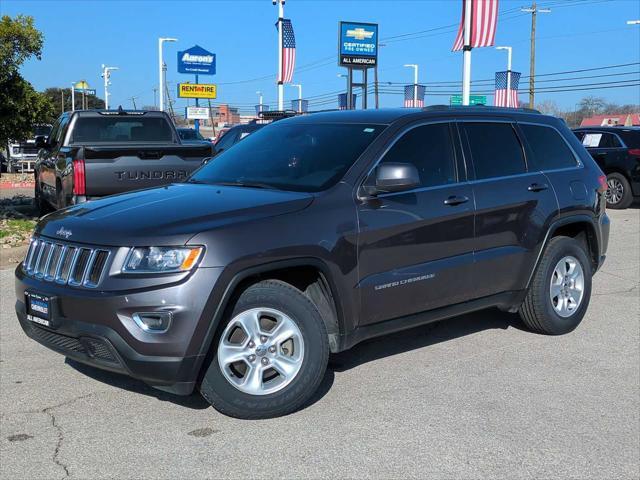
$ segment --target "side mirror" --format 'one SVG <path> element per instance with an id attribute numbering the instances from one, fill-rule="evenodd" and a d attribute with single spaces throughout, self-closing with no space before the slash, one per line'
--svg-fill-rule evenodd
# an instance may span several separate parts
<path id="1" fill-rule="evenodd" d="M 35 147 L 39 149 L 42 149 L 47 147 L 47 140 L 45 136 L 40 135 L 35 137 Z"/>
<path id="2" fill-rule="evenodd" d="M 385 193 L 400 192 L 413 189 L 421 185 L 420 178 L 417 168 L 412 164 L 406 163 L 383 163 L 376 168 L 375 175 L 375 185 L 365 186 L 364 190 L 366 194 L 374 196 L 380 193 Z"/>

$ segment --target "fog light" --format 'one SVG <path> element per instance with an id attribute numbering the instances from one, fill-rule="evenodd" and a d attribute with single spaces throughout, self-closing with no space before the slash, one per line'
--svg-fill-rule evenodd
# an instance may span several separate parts
<path id="1" fill-rule="evenodd" d="M 140 328 L 146 332 L 155 333 L 162 333 L 167 331 L 170 326 L 172 318 L 172 312 L 160 311 L 158 312 L 138 312 L 133 314 L 132 317 L 135 322 Z"/>

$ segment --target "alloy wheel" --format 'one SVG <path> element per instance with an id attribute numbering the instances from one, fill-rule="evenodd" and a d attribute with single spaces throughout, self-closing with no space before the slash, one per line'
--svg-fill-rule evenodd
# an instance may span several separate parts
<path id="1" fill-rule="evenodd" d="M 264 395 L 278 392 L 291 383 L 301 369 L 304 356 L 304 341 L 298 325 L 286 314 L 278 310 L 270 308 L 254 308 L 240 313 L 231 319 L 220 338 L 217 353 L 218 364 L 226 380 L 238 390 L 251 395 Z"/>
<path id="2" fill-rule="evenodd" d="M 609 178 L 607 181 L 607 185 L 608 187 L 606 193 L 606 199 L 609 204 L 614 205 L 618 204 L 622 200 L 624 196 L 624 185 L 616 178 Z"/>
<path id="3" fill-rule="evenodd" d="M 551 302 L 555 312 L 561 317 L 566 318 L 574 314 L 578 309 L 582 301 L 584 293 L 585 281 L 583 269 L 579 261 L 574 256 L 564 256 L 556 265 L 551 276 L 550 287 L 550 294 Z"/>

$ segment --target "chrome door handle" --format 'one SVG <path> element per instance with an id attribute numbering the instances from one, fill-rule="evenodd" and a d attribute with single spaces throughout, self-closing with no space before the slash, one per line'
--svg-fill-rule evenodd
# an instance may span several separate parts
<path id="1" fill-rule="evenodd" d="M 549 188 L 548 185 L 543 183 L 543 184 L 534 183 L 527 187 L 528 191 L 535 192 L 537 192 L 545 190 Z"/>
<path id="2" fill-rule="evenodd" d="M 453 206 L 468 202 L 469 198 L 465 196 L 451 196 L 444 200 L 444 204 L 446 205 Z"/>

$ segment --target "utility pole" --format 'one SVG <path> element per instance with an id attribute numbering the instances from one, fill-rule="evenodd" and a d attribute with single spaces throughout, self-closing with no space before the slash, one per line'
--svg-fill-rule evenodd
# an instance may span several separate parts
<path id="1" fill-rule="evenodd" d="M 281 80 L 283 63 L 283 42 L 282 21 L 284 17 L 284 6 L 285 0 L 272 0 L 273 5 L 278 5 L 278 19 L 277 23 L 278 29 L 278 73 L 277 77 L 278 81 L 278 111 L 284 111 L 284 85 Z"/>
<path id="2" fill-rule="evenodd" d="M 154 97 L 154 101 L 153 106 L 157 108 L 157 88 L 153 88 Z"/>
<path id="3" fill-rule="evenodd" d="M 532 16 L 531 27 L 530 62 L 529 94 L 529 108 L 534 108 L 535 102 L 535 50 L 536 28 L 537 13 L 550 13 L 552 9 L 544 8 L 538 8 L 535 0 L 530 7 L 521 9 L 522 12 L 531 13 Z"/>
<path id="4" fill-rule="evenodd" d="M 511 89 L 511 81 L 512 59 L 512 47 L 508 46 L 499 46 L 495 48 L 498 50 L 506 50 L 508 55 L 507 66 L 507 88 L 506 107 L 510 107 L 514 105 L 510 105 Z"/>
<path id="5" fill-rule="evenodd" d="M 405 64 L 404 67 L 414 68 L 414 90 L 413 107 L 417 107 L 418 101 L 417 103 L 418 92 L 417 94 L 418 88 L 418 65 L 416 64 Z"/>
<path id="6" fill-rule="evenodd" d="M 111 85 L 110 79 L 111 71 L 118 70 L 118 67 L 109 67 L 102 63 L 102 72 L 101 76 L 104 81 L 104 88 L 105 106 L 105 110 L 109 110 L 109 97 L 110 93 L 108 91 L 108 86 Z"/>
<path id="7" fill-rule="evenodd" d="M 61 90 L 61 111 L 63 114 L 65 110 L 64 99 L 64 89 L 61 88 L 60 90 Z"/>
<path id="8" fill-rule="evenodd" d="M 298 113 L 302 113 L 302 85 L 300 84 L 291 84 L 292 87 L 294 87 L 298 88 Z"/>
<path id="9" fill-rule="evenodd" d="M 72 82 L 71 93 L 71 110 L 72 112 L 75 111 L 75 82 Z"/>
<path id="10" fill-rule="evenodd" d="M 164 37 L 160 37 L 158 40 L 158 48 L 159 62 L 158 66 L 159 70 L 159 110 L 162 111 L 164 110 L 164 95 L 165 91 L 163 69 L 164 64 L 163 57 L 163 42 L 176 42 L 179 40 L 175 38 Z"/>
<path id="11" fill-rule="evenodd" d="M 133 105 L 133 109 L 136 110 L 137 110 L 136 102 L 135 101 L 137 97 L 130 97 L 130 99 Z"/>
<path id="12" fill-rule="evenodd" d="M 256 113 L 260 114 L 262 112 L 263 108 L 263 95 L 261 91 L 257 91 L 256 94 L 258 95 L 259 99 L 259 103 L 258 112 Z"/>

